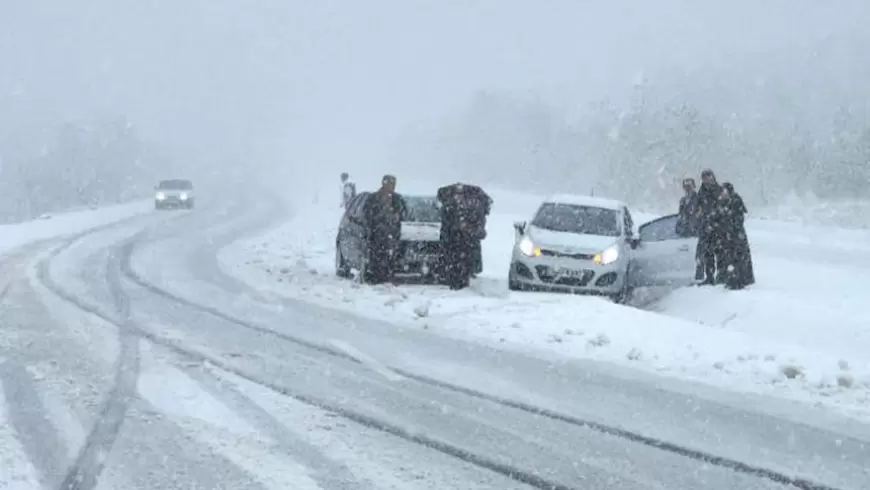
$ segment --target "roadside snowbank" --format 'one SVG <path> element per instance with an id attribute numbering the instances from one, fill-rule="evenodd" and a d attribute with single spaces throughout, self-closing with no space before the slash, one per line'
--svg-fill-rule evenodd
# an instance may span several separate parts
<path id="1" fill-rule="evenodd" d="M 657 299 L 653 292 L 646 310 L 617 306 L 602 298 L 508 292 L 506 281 L 514 235 L 512 222 L 529 218 L 541 198 L 509 192 L 492 192 L 495 202 L 484 246 L 484 272 L 470 290 L 455 292 L 442 287 L 411 285 L 364 286 L 334 277 L 334 236 L 341 212 L 336 202 L 310 205 L 294 220 L 256 238 L 235 243 L 220 253 L 222 268 L 261 290 L 369 317 L 514 349 L 613 362 L 667 375 L 701 381 L 737 391 L 764 393 L 833 407 L 852 416 L 870 418 L 870 354 L 860 348 L 870 340 L 870 317 L 858 308 L 869 287 L 860 287 L 863 272 L 850 272 L 834 258 L 826 263 L 813 263 L 813 256 L 865 255 L 869 237 L 862 232 L 805 227 L 791 223 L 756 221 L 749 224 L 759 284 L 747 291 L 729 292 L 715 288 L 690 288 Z M 823 242 L 832 233 L 839 240 Z M 870 269 L 870 259 L 861 259 Z"/>
<path id="2" fill-rule="evenodd" d="M 88 229 L 115 222 L 138 215 L 153 212 L 153 206 L 150 201 L 138 201 L 131 203 L 117 205 L 91 210 L 84 210 L 46 215 L 37 220 L 5 225 L 0 225 L 0 255 L 14 248 L 37 241 L 78 233 Z"/>

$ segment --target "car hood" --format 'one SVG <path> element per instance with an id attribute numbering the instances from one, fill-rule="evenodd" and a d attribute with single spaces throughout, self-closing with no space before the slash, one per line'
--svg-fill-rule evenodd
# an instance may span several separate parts
<path id="1" fill-rule="evenodd" d="M 401 239 L 409 241 L 440 241 L 440 223 L 434 222 L 419 222 L 403 221 L 401 224 Z"/>
<path id="2" fill-rule="evenodd" d="M 618 237 L 607 236 L 589 235 L 553 231 L 540 228 L 530 225 L 528 233 L 529 237 L 537 247 L 561 253 L 574 254 L 582 253 L 593 254 L 600 252 L 605 249 L 618 242 Z"/>

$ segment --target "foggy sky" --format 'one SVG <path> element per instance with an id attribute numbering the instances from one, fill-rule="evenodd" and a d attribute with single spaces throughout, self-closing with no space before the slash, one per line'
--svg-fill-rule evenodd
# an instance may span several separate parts
<path id="1" fill-rule="evenodd" d="M 626 91 L 639 73 L 665 73 L 711 66 L 725 69 L 745 57 L 768 53 L 805 53 L 831 35 L 845 36 L 862 32 L 870 15 L 870 2 L 665 0 L 609 2 L 577 0 L 365 0 L 4 0 L 0 5 L 0 132 L 19 125 L 126 115 L 144 137 L 165 145 L 205 154 L 252 155 L 290 163 L 343 161 L 347 166 L 373 165 L 383 158 L 394 134 L 405 124 L 456 110 L 478 89 L 492 89 L 537 92 L 575 104 Z"/>

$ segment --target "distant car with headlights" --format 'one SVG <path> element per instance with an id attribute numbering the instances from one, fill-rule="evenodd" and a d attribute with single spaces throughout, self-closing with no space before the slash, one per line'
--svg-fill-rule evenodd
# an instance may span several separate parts
<path id="1" fill-rule="evenodd" d="M 155 188 L 155 209 L 176 209 L 180 208 L 193 209 L 195 200 L 193 184 L 190 180 L 180 179 L 175 179 L 171 180 L 161 180 Z"/>
<path id="2" fill-rule="evenodd" d="M 677 215 L 669 215 L 642 225 L 635 235 L 633 219 L 627 205 L 619 201 L 594 197 L 556 194 L 542 203 L 531 221 L 514 223 L 516 236 L 509 273 L 509 289 L 514 290 L 543 290 L 608 296 L 621 303 L 627 302 L 635 288 L 651 286 L 680 286 L 694 282 L 696 238 L 679 236 L 676 231 Z"/>
<path id="3" fill-rule="evenodd" d="M 440 239 L 440 210 L 435 196 L 403 196 L 406 211 L 402 218 L 400 240 L 395 261 L 397 274 L 419 275 L 430 280 L 437 280 L 441 254 Z M 371 228 L 365 217 L 365 208 L 368 201 L 374 195 L 370 192 L 361 192 L 350 201 L 340 221 L 336 238 L 335 257 L 336 274 L 340 277 L 350 277 L 352 272 L 356 270 L 363 283 L 366 279 L 369 251 L 368 238 Z"/>

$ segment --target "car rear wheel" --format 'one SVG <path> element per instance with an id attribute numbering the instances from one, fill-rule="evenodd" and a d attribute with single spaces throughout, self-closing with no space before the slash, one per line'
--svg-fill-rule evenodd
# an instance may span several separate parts
<path id="1" fill-rule="evenodd" d="M 338 242 L 336 242 L 336 246 L 335 257 L 336 261 L 335 265 L 336 275 L 341 278 L 348 278 L 351 276 L 351 272 L 345 261 Z"/>

